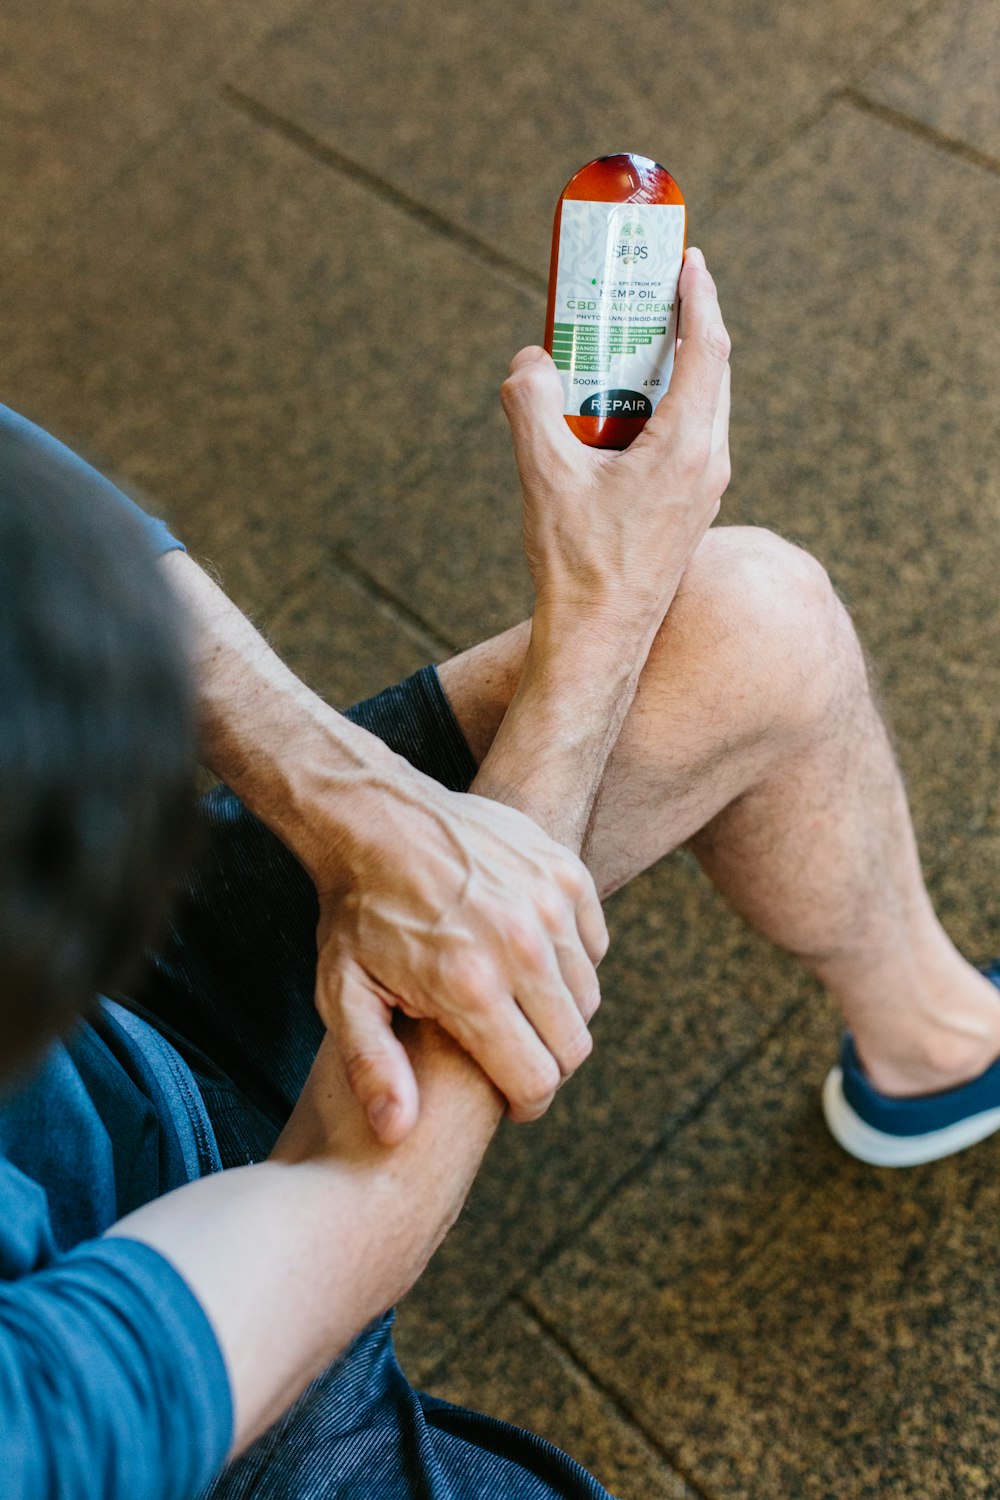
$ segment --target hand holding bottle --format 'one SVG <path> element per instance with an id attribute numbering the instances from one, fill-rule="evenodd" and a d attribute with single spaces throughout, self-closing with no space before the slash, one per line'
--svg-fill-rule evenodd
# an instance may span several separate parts
<path id="1" fill-rule="evenodd" d="M 524 348 L 514 359 L 500 395 L 513 435 L 523 497 L 525 548 L 536 591 L 535 636 L 581 626 L 615 638 L 642 665 L 692 555 L 716 515 L 729 480 L 729 339 L 718 303 L 715 285 L 700 249 L 687 250 L 679 288 L 681 342 L 670 387 L 637 439 L 622 453 L 589 447 L 573 436 L 563 417 L 563 387 L 552 359 L 539 347 Z"/>

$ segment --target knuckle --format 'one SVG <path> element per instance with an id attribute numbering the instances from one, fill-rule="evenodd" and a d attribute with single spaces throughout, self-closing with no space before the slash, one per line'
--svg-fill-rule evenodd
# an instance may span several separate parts
<path id="1" fill-rule="evenodd" d="M 491 1004 L 492 988 L 488 982 L 481 959 L 475 954 L 463 950 L 445 957 L 442 961 L 442 975 L 449 993 L 459 996 L 464 1011 L 478 1013 L 486 1011 Z"/>
<path id="2" fill-rule="evenodd" d="M 518 960 L 522 966 L 536 971 L 542 969 L 545 963 L 547 946 L 537 928 L 536 924 L 518 916 L 508 918 L 505 936 L 505 945 Z"/>
<path id="3" fill-rule="evenodd" d="M 546 1061 L 533 1064 L 519 1080 L 515 1103 L 519 1113 L 524 1119 L 535 1119 L 544 1113 L 562 1081 L 562 1073 L 555 1060 L 550 1057 Z"/>
<path id="4" fill-rule="evenodd" d="M 505 410 L 517 408 L 534 401 L 542 372 L 537 362 L 520 366 L 509 374 L 500 386 L 500 399 Z"/>
<path id="5" fill-rule="evenodd" d="M 727 489 L 731 481 L 732 475 L 732 468 L 730 459 L 728 454 L 722 454 L 715 459 L 712 469 L 712 480 L 711 489 L 714 495 L 721 497 Z"/>
<path id="6" fill-rule="evenodd" d="M 593 1049 L 593 1039 L 591 1033 L 586 1027 L 582 1027 L 569 1043 L 565 1049 L 562 1061 L 564 1074 L 568 1076 L 586 1061 Z"/>
<path id="7" fill-rule="evenodd" d="M 500 400 L 504 409 L 509 410 L 519 400 L 519 386 L 516 373 L 506 377 L 500 387 Z"/>
<path id="8" fill-rule="evenodd" d="M 383 1068 L 383 1055 L 378 1051 L 359 1047 L 347 1051 L 343 1060 L 348 1083 L 352 1091 L 360 1097 L 364 1097 L 373 1092 L 376 1085 L 380 1082 Z"/>
<path id="9" fill-rule="evenodd" d="M 689 276 L 694 277 L 698 285 L 706 292 L 714 292 L 715 286 L 715 279 L 706 265 L 689 257 L 685 257 L 684 267 Z"/>
<path id="10" fill-rule="evenodd" d="M 566 913 L 566 896 L 554 882 L 541 887 L 534 895 L 534 907 L 537 918 L 550 933 L 561 929 Z"/>
<path id="11" fill-rule="evenodd" d="M 600 986 L 595 977 L 595 981 L 590 988 L 584 1002 L 584 1018 L 589 1022 L 600 1008 L 602 997 Z"/>
<path id="12" fill-rule="evenodd" d="M 719 320 L 712 320 L 705 329 L 703 335 L 703 341 L 706 348 L 711 355 L 722 363 L 727 363 L 731 354 L 731 339 L 725 325 Z"/>
<path id="13" fill-rule="evenodd" d="M 554 877 L 559 887 L 565 895 L 575 902 L 581 899 L 585 893 L 590 876 L 580 861 L 563 860 L 557 865 L 554 872 Z"/>

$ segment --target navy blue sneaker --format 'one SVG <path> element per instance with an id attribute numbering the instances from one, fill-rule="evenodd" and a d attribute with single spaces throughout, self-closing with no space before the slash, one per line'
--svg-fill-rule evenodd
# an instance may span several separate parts
<path id="1" fill-rule="evenodd" d="M 832 1135 L 849 1154 L 869 1164 L 887 1167 L 911 1166 L 943 1158 L 980 1141 L 1000 1129 L 1000 1058 L 975 1079 L 957 1087 L 929 1095 L 901 1098 L 884 1095 L 874 1088 L 863 1071 L 850 1033 L 844 1033 L 840 1064 L 829 1071 L 822 1093 L 823 1113 Z M 1000 989 L 1000 965 L 984 971 Z"/>

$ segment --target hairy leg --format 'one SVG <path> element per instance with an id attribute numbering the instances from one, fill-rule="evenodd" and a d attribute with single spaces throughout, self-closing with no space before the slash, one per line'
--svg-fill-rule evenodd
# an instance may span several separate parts
<path id="1" fill-rule="evenodd" d="M 595 806 L 584 855 L 605 895 L 679 845 L 688 844 L 728 903 L 780 946 L 799 956 L 839 1002 L 872 1082 L 886 1093 L 930 1092 L 974 1075 L 1000 1054 L 1000 1010 L 996 990 L 959 955 L 936 919 L 925 889 L 903 785 L 883 724 L 873 701 L 861 647 L 822 567 L 802 551 L 759 529 L 731 527 L 712 530 L 696 554 L 657 638 Z M 441 665 L 442 682 L 477 760 L 486 753 L 516 686 L 529 631 L 527 622 Z"/>

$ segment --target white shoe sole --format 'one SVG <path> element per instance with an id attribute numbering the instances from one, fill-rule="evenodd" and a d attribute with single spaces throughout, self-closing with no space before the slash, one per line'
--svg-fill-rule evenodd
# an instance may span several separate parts
<path id="1" fill-rule="evenodd" d="M 977 1143 L 1000 1129 L 1000 1108 L 985 1111 L 938 1130 L 919 1135 L 903 1136 L 882 1132 L 861 1119 L 844 1097 L 842 1069 L 835 1065 L 828 1074 L 822 1090 L 822 1109 L 830 1132 L 841 1147 L 852 1156 L 871 1165 L 893 1168 L 913 1166 L 943 1158 Z"/>

